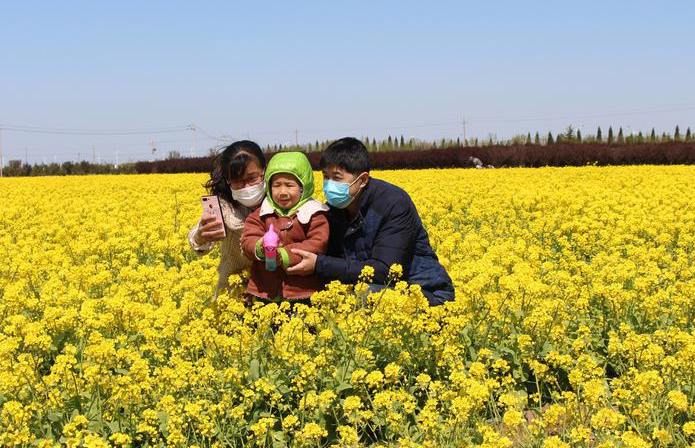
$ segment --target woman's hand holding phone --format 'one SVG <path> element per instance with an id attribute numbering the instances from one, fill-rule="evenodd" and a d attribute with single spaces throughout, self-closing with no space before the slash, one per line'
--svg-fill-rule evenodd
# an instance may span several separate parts
<path id="1" fill-rule="evenodd" d="M 211 242 L 220 241 L 224 239 L 226 234 L 222 221 L 216 217 L 205 213 L 203 213 L 200 221 L 198 230 L 195 238 L 198 244 L 203 244 Z"/>

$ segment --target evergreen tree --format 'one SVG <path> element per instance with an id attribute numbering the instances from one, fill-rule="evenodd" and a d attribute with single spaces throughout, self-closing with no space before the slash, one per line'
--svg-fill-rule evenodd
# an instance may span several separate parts
<path id="1" fill-rule="evenodd" d="M 540 145 L 541 143 L 540 139 L 539 134 L 537 131 L 535 134 L 534 140 L 534 144 L 536 145 Z"/>
<path id="2" fill-rule="evenodd" d="M 638 134 L 637 139 L 638 143 L 643 143 L 644 141 L 644 136 L 641 130 Z"/>
<path id="3" fill-rule="evenodd" d="M 651 140 L 649 141 L 655 142 L 657 138 L 656 137 L 655 130 L 656 129 L 652 128 L 649 139 Z"/>
<path id="4" fill-rule="evenodd" d="M 399 142 L 398 138 L 394 138 L 393 143 L 393 145 L 394 149 L 398 149 L 398 142 Z"/>
<path id="5" fill-rule="evenodd" d="M 581 143 L 582 142 L 582 138 L 581 131 L 579 130 L 577 130 L 577 134 L 576 138 L 577 142 Z"/>
<path id="6" fill-rule="evenodd" d="M 400 140 L 400 146 L 402 149 L 405 145 L 405 143 L 403 135 L 401 133 Z"/>
<path id="7" fill-rule="evenodd" d="M 685 139 L 686 141 L 690 141 L 691 139 L 691 130 L 689 126 L 686 131 Z"/>
<path id="8" fill-rule="evenodd" d="M 373 151 L 377 151 L 378 149 L 377 142 L 376 144 L 376 140 L 373 136 L 372 141 L 371 148 Z"/>
<path id="9" fill-rule="evenodd" d="M 663 132 L 661 136 L 661 142 L 665 142 L 669 140 L 669 137 L 667 133 L 665 132 Z"/>
<path id="10" fill-rule="evenodd" d="M 602 132 L 600 126 L 597 128 L 597 132 L 596 137 L 597 142 L 602 142 Z"/>
<path id="11" fill-rule="evenodd" d="M 457 137 L 456 144 L 457 147 L 460 147 L 461 146 L 461 142 L 459 137 Z"/>
<path id="12" fill-rule="evenodd" d="M 624 143 L 624 138 L 622 126 L 621 128 L 620 126 L 618 135 L 617 140 L 618 143 Z"/>
<path id="13" fill-rule="evenodd" d="M 559 133 L 557 141 L 559 142 L 561 140 L 565 141 L 570 142 L 574 139 L 574 129 L 572 125 L 568 125 L 568 126 L 565 131 L 564 135 Z"/>
<path id="14" fill-rule="evenodd" d="M 612 126 L 609 127 L 607 143 L 610 144 L 612 144 L 614 139 L 613 133 Z"/>
<path id="15" fill-rule="evenodd" d="M 319 141 L 317 139 L 315 142 L 315 150 L 317 151 L 321 150 L 320 149 Z M 368 138 L 367 140 L 367 146 L 368 144 Z"/>
<path id="16" fill-rule="evenodd" d="M 680 126 L 676 125 L 674 136 L 674 140 L 679 141 L 680 141 L 680 134 L 679 127 Z"/>
<path id="17" fill-rule="evenodd" d="M 527 145 L 531 145 L 532 143 L 531 135 L 529 131 L 527 134 L 526 143 Z"/>
<path id="18" fill-rule="evenodd" d="M 389 135 L 388 137 L 386 146 L 388 150 L 392 149 L 392 137 Z"/>
<path id="19" fill-rule="evenodd" d="M 551 132 L 549 132 L 547 137 L 547 141 L 546 144 L 549 145 L 553 145 L 554 143 L 553 137 Z"/>

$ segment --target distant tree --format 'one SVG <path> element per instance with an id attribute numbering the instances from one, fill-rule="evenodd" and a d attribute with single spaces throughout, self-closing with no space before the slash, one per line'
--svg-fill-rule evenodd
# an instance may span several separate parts
<path id="1" fill-rule="evenodd" d="M 527 134 L 526 143 L 527 145 L 531 145 L 532 143 L 531 135 L 529 131 Z"/>
<path id="2" fill-rule="evenodd" d="M 686 131 L 685 139 L 686 141 L 690 141 L 692 137 L 691 136 L 691 130 L 689 126 Z"/>
<path id="3" fill-rule="evenodd" d="M 596 138 L 597 142 L 602 142 L 602 133 L 600 125 L 597 129 L 597 131 Z"/>
<path id="4" fill-rule="evenodd" d="M 457 137 L 456 144 L 457 147 L 460 147 L 461 146 L 461 142 L 459 137 Z"/>
<path id="5" fill-rule="evenodd" d="M 579 130 L 577 130 L 577 134 L 576 138 L 577 142 L 581 143 L 582 142 L 582 138 L 581 131 Z"/>
<path id="6" fill-rule="evenodd" d="M 387 141 L 387 143 L 386 145 L 387 149 L 391 149 L 392 147 L 392 138 L 389 134 Z"/>
<path id="7" fill-rule="evenodd" d="M 534 143 L 535 145 L 539 145 L 541 144 L 540 137 L 538 132 L 536 132 L 535 135 L 534 139 Z"/>
<path id="8" fill-rule="evenodd" d="M 547 141 L 546 144 L 549 145 L 553 145 L 554 143 L 553 137 L 551 132 L 549 132 L 547 137 Z"/>
<path id="9" fill-rule="evenodd" d="M 612 127 L 611 125 L 609 128 L 607 142 L 608 144 L 612 144 L 614 139 Z"/>
<path id="10" fill-rule="evenodd" d="M 624 138 L 622 126 L 621 128 L 620 126 L 618 135 L 617 140 L 618 143 L 624 143 Z"/>
<path id="11" fill-rule="evenodd" d="M 563 141 L 571 142 L 574 138 L 574 129 L 572 125 L 570 123 L 566 129 L 564 133 L 565 134 L 558 134 L 558 142 L 562 140 Z"/>
<path id="12" fill-rule="evenodd" d="M 169 151 L 167 155 L 167 159 L 171 160 L 173 159 L 177 159 L 181 158 L 181 154 L 179 151 L 171 150 L 173 151 Z"/>
<path id="13" fill-rule="evenodd" d="M 644 141 L 644 136 L 641 130 L 638 134 L 637 138 L 637 142 L 639 143 L 643 143 Z"/>
<path id="14" fill-rule="evenodd" d="M 650 141 L 655 142 L 657 138 L 656 135 L 654 127 L 653 129 L 652 127 L 649 139 Z"/>
<path id="15" fill-rule="evenodd" d="M 675 129 L 674 136 L 674 140 L 676 141 L 680 141 L 681 136 L 680 135 L 679 127 L 677 124 Z"/>
<path id="16" fill-rule="evenodd" d="M 662 142 L 668 141 L 670 140 L 669 136 L 666 132 L 662 132 L 661 139 Z"/>
<path id="17" fill-rule="evenodd" d="M 405 145 L 405 142 L 404 137 L 401 133 L 400 140 L 400 145 L 399 145 L 402 149 Z"/>

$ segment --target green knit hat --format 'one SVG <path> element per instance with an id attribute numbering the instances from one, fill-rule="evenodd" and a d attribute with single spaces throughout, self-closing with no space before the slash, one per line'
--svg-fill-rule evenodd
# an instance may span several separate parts
<path id="1" fill-rule="evenodd" d="M 300 152 L 281 152 L 274 155 L 270 160 L 265 171 L 266 191 L 266 197 L 274 210 L 284 216 L 289 216 L 311 198 L 314 192 L 314 183 L 312 167 L 306 156 Z M 273 201 L 271 191 L 271 179 L 274 174 L 289 174 L 297 178 L 303 189 L 302 195 L 298 203 L 288 210 L 282 209 Z"/>

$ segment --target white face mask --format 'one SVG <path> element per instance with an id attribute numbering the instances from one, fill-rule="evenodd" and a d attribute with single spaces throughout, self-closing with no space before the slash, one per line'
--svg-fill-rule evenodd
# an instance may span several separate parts
<path id="1" fill-rule="evenodd" d="M 261 183 L 240 189 L 231 189 L 233 199 L 246 207 L 255 207 L 261 203 L 265 195 L 265 182 L 261 182 Z"/>

